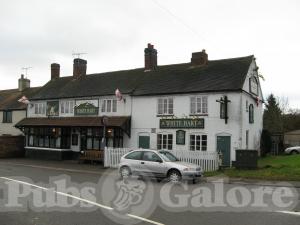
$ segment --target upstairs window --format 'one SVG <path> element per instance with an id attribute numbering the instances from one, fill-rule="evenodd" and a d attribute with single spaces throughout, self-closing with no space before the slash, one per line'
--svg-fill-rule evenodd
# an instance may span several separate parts
<path id="1" fill-rule="evenodd" d="M 74 112 L 74 101 L 62 101 L 60 104 L 60 110 L 61 114 L 73 114 Z"/>
<path id="2" fill-rule="evenodd" d="M 3 123 L 12 123 L 12 111 L 3 111 Z"/>
<path id="3" fill-rule="evenodd" d="M 34 113 L 37 114 L 38 114 L 42 115 L 46 113 L 46 104 L 44 103 L 34 103 L 34 111 L 35 109 Z"/>
<path id="4" fill-rule="evenodd" d="M 101 112 L 117 112 L 117 100 L 113 99 L 105 99 L 104 101 L 103 99 L 102 105 Z"/>
<path id="5" fill-rule="evenodd" d="M 199 96 L 195 97 L 191 97 L 190 100 L 190 112 L 192 115 L 197 114 L 207 114 L 208 112 L 208 100 L 207 96 Z"/>
<path id="6" fill-rule="evenodd" d="M 173 106 L 174 108 L 173 99 L 171 98 L 160 98 L 158 99 L 157 108 L 157 114 L 160 115 L 173 115 Z"/>
<path id="7" fill-rule="evenodd" d="M 254 123 L 254 108 L 253 104 L 250 104 L 249 107 L 249 122 L 250 124 Z"/>

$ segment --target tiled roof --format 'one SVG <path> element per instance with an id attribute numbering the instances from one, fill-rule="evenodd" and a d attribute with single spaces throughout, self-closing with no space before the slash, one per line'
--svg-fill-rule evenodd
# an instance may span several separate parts
<path id="1" fill-rule="evenodd" d="M 40 88 L 41 87 L 35 87 L 31 88 L 28 88 L 23 91 L 22 92 L 17 89 L 1 90 L 0 91 L 0 110 L 25 110 L 27 106 L 28 105 L 18 102 L 18 100 L 23 96 L 25 96 L 30 99 Z"/>
<path id="2" fill-rule="evenodd" d="M 157 70 L 145 72 L 143 68 L 128 70 L 103 73 L 86 75 L 74 80 L 73 76 L 66 77 L 62 77 L 58 79 L 50 81 L 35 95 L 31 98 L 36 100 L 41 99 L 51 99 L 96 96 L 114 95 L 117 88 L 124 94 L 129 94 L 137 96 L 144 95 L 153 95 L 183 93 L 204 92 L 231 91 L 237 91 L 242 89 L 250 65 L 254 57 L 252 55 L 244 57 L 209 61 L 207 66 L 191 67 L 191 63 L 158 66 Z"/>

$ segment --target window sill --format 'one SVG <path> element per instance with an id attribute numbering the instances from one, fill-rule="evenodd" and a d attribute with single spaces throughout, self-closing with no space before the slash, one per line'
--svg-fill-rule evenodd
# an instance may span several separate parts
<path id="1" fill-rule="evenodd" d="M 208 116 L 208 114 L 191 114 L 188 116 Z"/>
<path id="2" fill-rule="evenodd" d="M 4 124 L 11 124 L 13 122 L 1 122 Z"/>
<path id="3" fill-rule="evenodd" d="M 174 114 L 157 114 L 159 115 L 155 115 L 158 117 L 174 117 Z"/>

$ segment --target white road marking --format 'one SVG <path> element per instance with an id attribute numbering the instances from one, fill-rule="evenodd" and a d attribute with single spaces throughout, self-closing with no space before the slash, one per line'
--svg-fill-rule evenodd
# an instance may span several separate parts
<path id="1" fill-rule="evenodd" d="M 15 166 L 22 166 L 34 168 L 46 169 L 59 171 L 76 172 L 82 173 L 97 174 L 103 174 L 102 172 L 98 171 L 83 170 L 73 169 L 63 168 L 47 166 L 43 166 L 27 164 L 13 163 L 3 163 L 3 164 Z"/>
<path id="2" fill-rule="evenodd" d="M 81 198 L 76 196 L 61 192 L 51 190 L 58 195 L 61 195 L 79 200 L 80 201 L 85 202 L 98 207 L 101 208 L 108 210 L 113 210 L 113 208 L 96 202 L 90 201 L 86 199 Z M 9 178 L 7 177 L 0 177 L 0 179 L 11 181 L 25 185 L 31 186 L 37 188 L 47 191 L 49 191 L 50 189 L 33 184 L 26 182 Z M 157 225 L 165 225 L 162 223 L 158 222 L 145 218 L 131 214 L 125 214 L 129 217 L 146 222 Z"/>
<path id="3" fill-rule="evenodd" d="M 284 211 L 278 211 L 276 212 L 281 213 L 293 215 L 300 216 L 300 212 Z"/>

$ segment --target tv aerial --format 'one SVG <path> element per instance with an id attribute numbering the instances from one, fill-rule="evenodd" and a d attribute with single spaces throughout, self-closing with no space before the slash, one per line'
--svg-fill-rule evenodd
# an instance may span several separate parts
<path id="1" fill-rule="evenodd" d="M 25 76 L 26 77 L 27 77 L 28 71 L 28 70 L 32 68 L 33 67 L 22 67 L 23 68 L 21 68 L 23 72 L 24 70 Z"/>
<path id="2" fill-rule="evenodd" d="M 81 55 L 84 55 L 88 53 L 80 52 L 73 52 L 72 55 L 74 58 L 80 58 Z"/>

